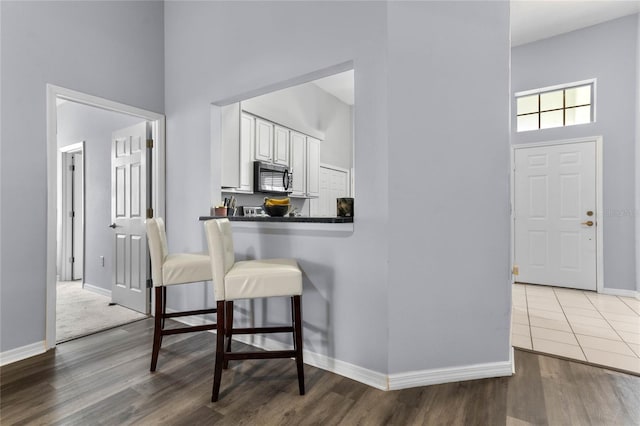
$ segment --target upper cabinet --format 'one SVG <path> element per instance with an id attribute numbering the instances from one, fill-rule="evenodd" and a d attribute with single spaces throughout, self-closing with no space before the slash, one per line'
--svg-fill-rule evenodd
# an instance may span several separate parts
<path id="1" fill-rule="evenodd" d="M 241 163 L 240 156 L 240 103 L 235 103 L 221 108 L 221 155 L 223 160 L 222 164 L 221 183 L 222 187 L 229 188 L 237 188 L 240 184 L 240 172 L 239 168 Z"/>
<path id="2" fill-rule="evenodd" d="M 257 118 L 255 120 L 255 147 L 254 152 L 256 161 L 272 162 L 273 145 L 274 135 L 274 124 L 264 120 Z"/>
<path id="3" fill-rule="evenodd" d="M 307 171 L 306 175 L 307 183 L 307 196 L 311 198 L 319 197 L 320 193 L 320 178 L 319 174 L 320 170 L 320 140 L 311 137 L 307 137 Z"/>
<path id="4" fill-rule="evenodd" d="M 292 176 L 292 192 L 291 196 L 304 197 L 307 195 L 306 175 L 307 171 L 306 146 L 306 136 L 300 133 L 291 130 L 290 137 L 290 172 Z"/>
<path id="5" fill-rule="evenodd" d="M 252 192 L 253 178 L 253 155 L 252 155 L 255 136 L 256 119 L 254 117 L 243 112 L 241 115 L 240 136 L 240 156 L 239 185 L 238 190 L 245 192 Z M 222 167 L 227 167 L 226 162 Z"/>
<path id="6" fill-rule="evenodd" d="M 320 146 L 321 141 L 299 132 L 257 117 L 244 111 L 234 109 L 226 111 L 227 115 L 225 125 L 227 129 L 224 133 L 228 140 L 223 144 L 222 160 L 223 189 L 232 192 L 253 193 L 253 161 L 259 161 L 281 165 L 289 167 L 292 178 L 292 197 L 310 198 L 319 197 Z"/>
<path id="7" fill-rule="evenodd" d="M 255 118 L 256 125 L 255 147 L 254 151 L 255 155 L 255 160 L 287 166 L 289 165 L 289 129 L 259 118 Z"/>
<path id="8" fill-rule="evenodd" d="M 286 166 L 289 166 L 289 152 L 290 130 L 278 125 L 274 125 L 274 148 L 273 163 Z"/>

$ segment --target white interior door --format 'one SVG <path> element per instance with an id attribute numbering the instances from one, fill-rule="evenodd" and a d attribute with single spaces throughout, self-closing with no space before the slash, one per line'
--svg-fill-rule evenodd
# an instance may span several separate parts
<path id="1" fill-rule="evenodd" d="M 147 186 L 150 181 L 147 174 L 147 154 L 146 141 L 150 135 L 150 126 L 145 122 L 114 132 L 112 138 L 111 186 L 112 200 L 111 204 L 112 222 L 111 226 L 114 230 L 114 265 L 112 285 L 112 301 L 123 306 L 144 313 L 149 313 L 149 291 L 146 286 L 148 271 L 148 261 L 145 225 L 149 191 Z"/>
<path id="2" fill-rule="evenodd" d="M 349 174 L 346 170 L 342 170 L 335 168 L 321 165 L 319 173 L 319 197 L 314 199 L 310 199 L 310 216 L 324 216 L 335 217 L 337 214 L 337 198 L 345 197 L 349 197 Z"/>
<path id="3" fill-rule="evenodd" d="M 83 278 L 83 266 L 84 262 L 83 258 L 84 250 L 84 226 L 83 222 L 84 206 L 84 169 L 83 152 L 72 153 L 73 167 L 72 189 L 73 193 L 72 202 L 72 237 L 73 241 L 72 246 L 72 256 L 73 260 L 72 267 L 72 280 L 79 280 Z"/>
<path id="4" fill-rule="evenodd" d="M 596 291 L 597 240 L 596 181 L 596 141 L 535 147 L 515 148 L 515 180 L 514 191 L 515 213 L 515 263 L 520 270 L 516 280 L 520 282 L 558 286 Z"/>

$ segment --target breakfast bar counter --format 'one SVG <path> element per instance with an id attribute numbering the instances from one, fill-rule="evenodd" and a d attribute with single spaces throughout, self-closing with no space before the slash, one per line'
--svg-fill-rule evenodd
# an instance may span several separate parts
<path id="1" fill-rule="evenodd" d="M 203 221 L 205 220 L 226 218 L 233 222 L 268 222 L 291 223 L 353 223 L 353 217 L 313 217 L 297 216 L 293 217 L 285 216 L 280 217 L 262 216 L 200 216 L 199 220 Z"/>
<path id="2" fill-rule="evenodd" d="M 353 217 L 315 217 L 301 216 L 291 217 L 287 216 L 281 217 L 259 216 L 200 216 L 198 220 L 203 221 L 214 219 L 228 218 L 232 225 L 234 230 L 254 232 L 309 234 L 323 235 L 332 234 L 351 234 L 354 230 L 354 222 Z"/>

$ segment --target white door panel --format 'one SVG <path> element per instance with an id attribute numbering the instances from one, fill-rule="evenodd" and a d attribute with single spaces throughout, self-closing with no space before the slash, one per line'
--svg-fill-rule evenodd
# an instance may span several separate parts
<path id="1" fill-rule="evenodd" d="M 148 266 L 145 224 L 148 199 L 148 178 L 146 141 L 150 133 L 149 123 L 144 122 L 113 133 L 112 142 L 112 219 L 114 227 L 114 263 L 112 294 L 113 302 L 134 310 L 145 313 L 149 313 L 149 292 L 146 286 Z"/>
<path id="2" fill-rule="evenodd" d="M 515 263 L 519 268 L 518 282 L 522 282 L 592 290 L 596 290 L 596 228 L 597 224 L 596 199 L 596 150 L 595 141 L 528 148 L 515 149 L 515 185 L 514 189 L 515 213 Z M 594 222 L 590 226 L 587 221 Z"/>

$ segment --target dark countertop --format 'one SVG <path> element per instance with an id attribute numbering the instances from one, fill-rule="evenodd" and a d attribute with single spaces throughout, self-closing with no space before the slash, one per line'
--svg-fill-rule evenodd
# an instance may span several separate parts
<path id="1" fill-rule="evenodd" d="M 282 217 L 256 216 L 200 216 L 198 220 L 203 221 L 213 219 L 227 218 L 231 221 L 238 222 L 277 222 L 281 223 L 285 222 L 296 223 L 353 223 L 353 217 L 288 217 L 290 216 Z"/>

